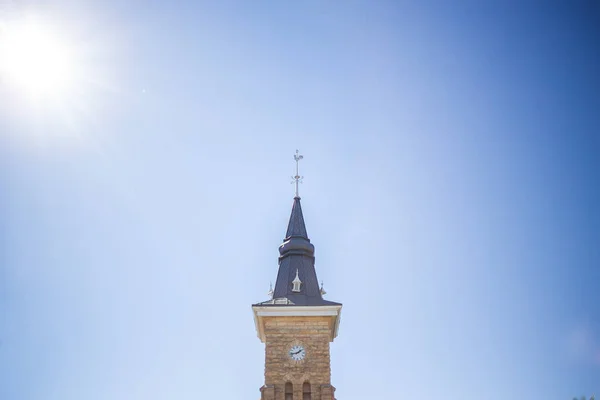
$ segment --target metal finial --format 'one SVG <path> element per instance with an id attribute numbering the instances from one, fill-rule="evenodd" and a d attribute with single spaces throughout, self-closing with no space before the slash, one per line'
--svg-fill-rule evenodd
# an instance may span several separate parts
<path id="1" fill-rule="evenodd" d="M 320 292 L 322 296 L 326 294 L 328 293 L 324 290 L 323 284 L 323 281 L 321 281 L 321 283 Z"/>
<path id="2" fill-rule="evenodd" d="M 267 294 L 268 294 L 268 297 L 269 295 L 271 299 L 273 298 L 273 294 L 274 294 L 272 286 L 272 282 L 270 282 L 270 288 Z"/>
<path id="3" fill-rule="evenodd" d="M 299 183 L 302 183 L 303 176 L 299 176 L 299 161 L 303 159 L 303 155 L 299 155 L 299 150 L 296 150 L 296 152 L 294 156 L 294 158 L 296 162 L 296 175 L 291 178 L 293 179 L 292 183 L 295 183 L 295 197 L 299 197 Z"/>

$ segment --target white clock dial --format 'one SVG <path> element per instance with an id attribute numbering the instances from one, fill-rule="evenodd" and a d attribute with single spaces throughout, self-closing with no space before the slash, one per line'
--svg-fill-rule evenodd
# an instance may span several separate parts
<path id="1" fill-rule="evenodd" d="M 304 347 L 301 345 L 293 345 L 289 351 L 289 354 L 292 359 L 292 360 L 297 361 L 303 360 L 306 354 Z"/>

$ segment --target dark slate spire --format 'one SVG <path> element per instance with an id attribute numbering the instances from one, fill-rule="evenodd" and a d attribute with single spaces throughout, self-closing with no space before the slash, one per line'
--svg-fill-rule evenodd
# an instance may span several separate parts
<path id="1" fill-rule="evenodd" d="M 314 246 L 309 242 L 301 207 L 300 198 L 296 196 L 294 201 L 285 239 L 279 248 L 280 255 L 279 260 L 279 270 L 273 294 L 273 300 L 261 304 L 265 305 L 269 303 L 276 305 L 291 305 L 306 306 L 333 305 L 340 304 L 324 300 L 319 286 L 315 268 Z M 296 277 L 301 281 L 299 291 L 293 283 Z"/>
<path id="2" fill-rule="evenodd" d="M 314 258 L 314 247 L 308 238 L 301 207 L 300 197 L 295 197 L 286 233 L 286 236 L 282 245 L 280 245 L 279 251 L 281 255 L 281 258 L 289 254 L 296 254 L 303 255 Z"/>
<path id="3" fill-rule="evenodd" d="M 308 238 L 300 202 L 300 197 L 295 197 L 286 234 L 286 240 L 292 237 L 302 237 L 308 240 Z"/>
<path id="4" fill-rule="evenodd" d="M 294 158 L 296 165 L 296 175 L 292 177 L 295 183 L 295 196 L 285 238 L 279 249 L 280 254 L 278 274 L 274 290 L 268 292 L 272 299 L 255 305 L 321 306 L 326 305 L 339 305 L 341 304 L 323 300 L 321 289 L 318 284 L 315 268 L 314 246 L 309 241 L 303 215 L 298 190 L 298 185 L 303 178 L 299 173 L 299 161 L 304 159 L 297 149 Z"/>

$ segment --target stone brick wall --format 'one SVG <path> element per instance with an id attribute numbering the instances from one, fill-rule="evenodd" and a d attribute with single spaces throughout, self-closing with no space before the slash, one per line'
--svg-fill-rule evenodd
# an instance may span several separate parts
<path id="1" fill-rule="evenodd" d="M 264 325 L 266 341 L 265 352 L 265 385 L 261 390 L 263 400 L 285 400 L 285 383 L 290 381 L 293 385 L 293 400 L 303 400 L 302 389 L 304 382 L 309 382 L 311 386 L 311 400 L 334 400 L 334 389 L 331 385 L 330 356 L 330 334 L 333 321 L 332 317 L 308 316 L 306 317 L 270 317 L 266 319 Z M 302 345 L 307 353 L 302 361 L 293 361 L 289 355 L 289 349 L 295 345 Z"/>

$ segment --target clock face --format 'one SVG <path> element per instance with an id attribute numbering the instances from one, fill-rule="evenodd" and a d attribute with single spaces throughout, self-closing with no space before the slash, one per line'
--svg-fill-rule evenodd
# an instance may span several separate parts
<path id="1" fill-rule="evenodd" d="M 292 360 L 297 361 L 303 360 L 306 354 L 304 347 L 301 345 L 293 345 L 289 351 L 289 354 L 292 359 Z"/>

